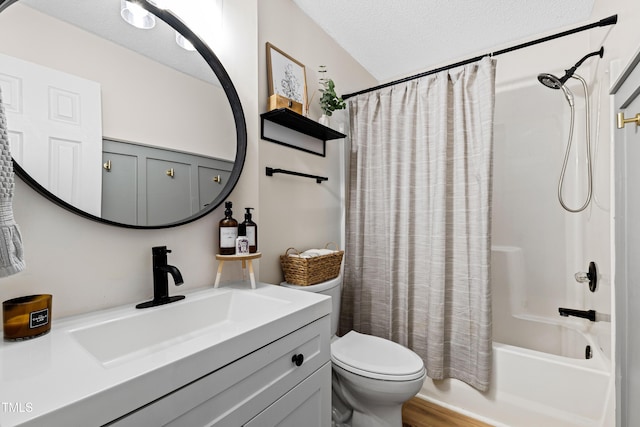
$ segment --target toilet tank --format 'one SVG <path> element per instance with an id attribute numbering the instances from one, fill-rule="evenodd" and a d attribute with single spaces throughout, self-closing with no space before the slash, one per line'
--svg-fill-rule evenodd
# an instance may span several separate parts
<path id="1" fill-rule="evenodd" d="M 310 292 L 318 293 L 330 296 L 332 300 L 331 327 L 331 332 L 332 336 L 337 334 L 339 318 L 340 318 L 340 307 L 342 284 L 342 275 L 337 276 L 339 277 L 313 285 L 303 286 L 290 284 L 286 282 L 282 282 L 280 285 L 294 289 Z"/>

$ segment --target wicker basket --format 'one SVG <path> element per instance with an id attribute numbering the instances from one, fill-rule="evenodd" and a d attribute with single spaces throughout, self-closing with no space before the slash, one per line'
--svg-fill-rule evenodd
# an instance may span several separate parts
<path id="1" fill-rule="evenodd" d="M 335 278 L 339 275 L 344 251 L 337 251 L 331 254 L 307 258 L 289 256 L 289 251 L 294 250 L 297 254 L 301 253 L 294 248 L 289 248 L 280 258 L 281 266 L 287 283 L 303 286 L 307 286 L 312 285 Z M 325 246 L 326 249 L 331 243 Z"/>

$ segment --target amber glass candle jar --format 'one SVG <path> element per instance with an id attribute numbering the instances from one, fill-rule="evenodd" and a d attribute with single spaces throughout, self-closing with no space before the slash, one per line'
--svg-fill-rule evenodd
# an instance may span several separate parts
<path id="1" fill-rule="evenodd" d="M 51 319 L 52 295 L 48 294 L 34 295 L 20 297 L 8 300 L 3 302 L 3 324 L 4 340 L 9 341 L 15 341 L 28 339 L 43 335 L 50 331 Z"/>

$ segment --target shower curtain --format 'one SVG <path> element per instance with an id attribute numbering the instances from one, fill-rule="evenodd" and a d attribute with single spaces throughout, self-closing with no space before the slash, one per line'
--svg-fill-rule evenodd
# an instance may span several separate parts
<path id="1" fill-rule="evenodd" d="M 341 334 L 352 329 L 392 340 L 410 348 L 423 358 L 429 376 L 434 379 L 457 378 L 484 392 L 489 386 L 492 351 L 491 298 L 489 285 L 493 123 L 495 82 L 495 60 L 486 57 L 477 62 L 349 99 L 351 136 L 350 177 L 348 202 L 343 299 L 340 324 Z"/>

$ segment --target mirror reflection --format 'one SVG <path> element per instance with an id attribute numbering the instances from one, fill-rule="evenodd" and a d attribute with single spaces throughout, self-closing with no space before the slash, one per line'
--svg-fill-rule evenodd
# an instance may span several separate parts
<path id="1" fill-rule="evenodd" d="M 15 161 L 33 180 L 60 199 L 85 213 L 124 225 L 157 227 L 182 221 L 212 207 L 212 203 L 224 191 L 230 191 L 235 183 L 229 182 L 238 148 L 234 116 L 228 98 L 210 66 L 174 29 L 156 16 L 152 28 L 142 29 L 124 21 L 121 10 L 126 1 L 120 0 L 20 0 L 0 12 L 0 86 L 7 117 L 12 153 Z"/>

